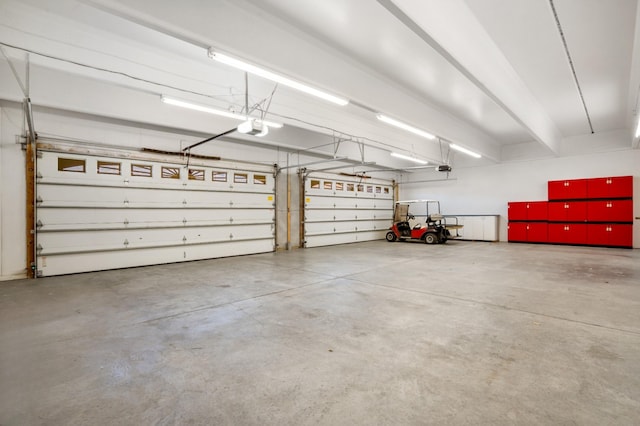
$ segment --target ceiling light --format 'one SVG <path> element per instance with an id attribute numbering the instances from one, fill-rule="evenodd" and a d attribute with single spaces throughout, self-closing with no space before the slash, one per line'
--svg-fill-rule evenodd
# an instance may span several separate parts
<path id="1" fill-rule="evenodd" d="M 476 153 L 458 145 L 451 143 L 450 148 L 466 154 L 471 156 L 475 158 L 479 158 L 483 157 L 480 154 Z"/>
<path id="2" fill-rule="evenodd" d="M 635 134 L 635 138 L 636 138 L 640 137 L 640 120 L 639 118 Z"/>
<path id="3" fill-rule="evenodd" d="M 420 164 L 424 165 L 428 164 L 428 162 L 417 158 L 404 155 L 393 152 L 389 154 L 394 157 L 414 162 Z"/>
<path id="4" fill-rule="evenodd" d="M 207 113 L 238 120 L 246 121 L 248 118 L 244 115 L 217 109 L 202 105 L 192 103 L 164 96 L 161 97 L 162 102 L 172 105 Z M 258 120 L 269 127 L 278 128 L 282 128 L 284 124 L 263 120 Z"/>
<path id="5" fill-rule="evenodd" d="M 414 127 L 381 114 L 377 114 L 376 116 L 379 120 L 407 131 L 423 137 L 432 140 L 436 138 L 434 135 L 425 131 Z"/>
<path id="6" fill-rule="evenodd" d="M 210 47 L 208 53 L 209 57 L 217 61 L 255 75 L 275 82 L 292 88 L 342 106 L 349 104 L 348 100 L 328 93 L 283 76 L 219 52 Z"/>

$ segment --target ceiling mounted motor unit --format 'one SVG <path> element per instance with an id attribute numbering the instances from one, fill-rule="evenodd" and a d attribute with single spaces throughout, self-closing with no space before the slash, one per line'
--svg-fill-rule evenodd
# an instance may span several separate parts
<path id="1" fill-rule="evenodd" d="M 268 126 L 262 122 L 252 119 L 250 119 L 237 126 L 237 131 L 241 133 L 246 134 L 252 135 L 260 137 L 265 136 L 268 132 Z"/>
<path id="2" fill-rule="evenodd" d="M 449 165 L 438 165 L 436 169 L 437 171 L 442 172 L 451 172 L 452 170 L 451 166 Z"/>

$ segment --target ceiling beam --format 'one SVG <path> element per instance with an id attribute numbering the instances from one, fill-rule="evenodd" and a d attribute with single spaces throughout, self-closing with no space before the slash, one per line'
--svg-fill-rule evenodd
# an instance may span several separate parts
<path id="1" fill-rule="evenodd" d="M 419 2 L 408 0 L 376 0 L 423 41 L 436 51 L 530 133 L 535 140 L 556 155 L 559 153 L 562 136 L 556 126 L 539 103 L 477 20 L 475 16 L 462 0 L 451 0 L 447 1 L 429 0 Z"/>

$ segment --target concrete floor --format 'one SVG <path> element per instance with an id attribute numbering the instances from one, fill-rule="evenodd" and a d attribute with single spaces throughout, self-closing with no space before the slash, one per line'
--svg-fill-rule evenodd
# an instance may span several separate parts
<path id="1" fill-rule="evenodd" d="M 631 250 L 454 241 L 439 246 L 381 241 L 332 247 L 23 281 L 0 282 L 0 425 L 298 425 L 523 424 L 640 425 L 640 250 Z"/>

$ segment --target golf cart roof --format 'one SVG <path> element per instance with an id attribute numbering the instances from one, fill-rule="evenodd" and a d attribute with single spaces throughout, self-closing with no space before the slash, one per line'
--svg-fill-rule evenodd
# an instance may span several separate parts
<path id="1" fill-rule="evenodd" d="M 400 203 L 404 204 L 419 203 L 434 202 L 438 202 L 438 200 L 431 200 L 426 199 L 422 200 L 412 200 L 396 201 L 396 204 L 400 204 Z"/>

